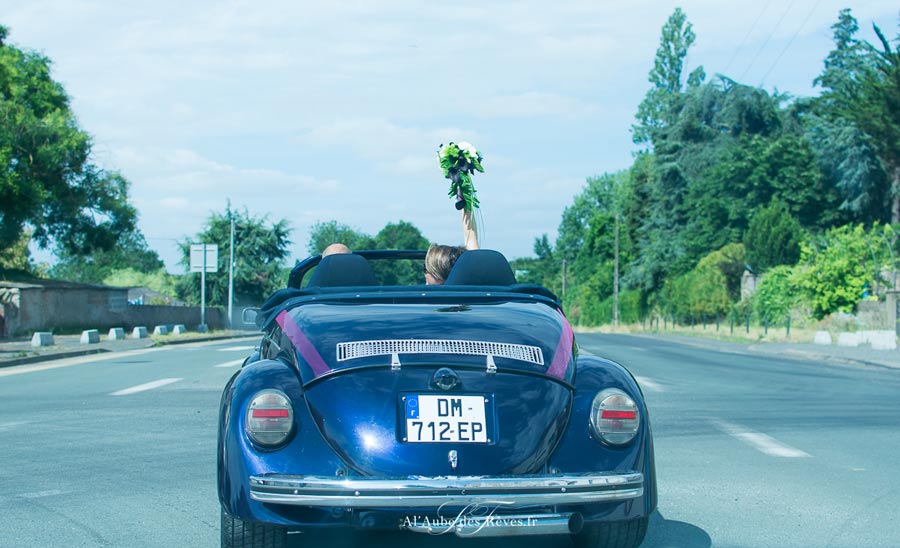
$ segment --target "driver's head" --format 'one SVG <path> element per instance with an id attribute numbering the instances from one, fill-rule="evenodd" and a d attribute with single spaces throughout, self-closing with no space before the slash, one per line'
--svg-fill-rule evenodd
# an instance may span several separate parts
<path id="1" fill-rule="evenodd" d="M 329 255 L 342 254 L 348 254 L 352 253 L 349 247 L 341 243 L 333 243 L 325 248 L 321 254 L 323 258 L 324 257 Z"/>

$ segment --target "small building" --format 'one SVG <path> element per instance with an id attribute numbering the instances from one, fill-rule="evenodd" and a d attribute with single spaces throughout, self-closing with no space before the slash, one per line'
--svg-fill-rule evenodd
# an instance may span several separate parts
<path id="1" fill-rule="evenodd" d="M 26 335 L 34 331 L 80 329 L 86 326 L 105 327 L 111 317 L 120 318 L 127 310 L 127 288 L 34 278 L 26 281 L 19 277 L 19 281 L 0 281 L 0 337 L 12 337 Z"/>
<path id="2" fill-rule="evenodd" d="M 0 280 L 0 337 L 4 338 L 26 336 L 36 331 L 75 332 L 87 329 L 105 329 L 119 327 L 129 330 L 137 326 L 149 326 L 182 324 L 193 330 L 200 323 L 201 315 L 200 307 L 192 306 L 152 305 L 129 305 L 129 288 L 36 278 L 16 271 L 11 277 L 9 273 L 0 273 L 0 277 L 15 279 Z M 206 307 L 206 323 L 210 329 L 220 329 L 228 326 L 225 311 L 217 307 Z"/>

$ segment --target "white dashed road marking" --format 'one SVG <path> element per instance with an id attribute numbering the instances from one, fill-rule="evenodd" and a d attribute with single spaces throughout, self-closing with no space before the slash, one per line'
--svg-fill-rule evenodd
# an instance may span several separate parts
<path id="1" fill-rule="evenodd" d="M 255 346 L 233 346 L 235 347 L 230 347 L 218 349 L 219 352 L 231 352 L 242 351 L 246 352 L 246 351 L 255 349 Z"/>
<path id="2" fill-rule="evenodd" d="M 761 452 L 771 456 L 791 458 L 803 458 L 812 457 L 808 453 L 785 444 L 765 434 L 728 422 L 714 419 L 709 420 L 716 428 L 729 435 L 747 444 Z"/>
<path id="3" fill-rule="evenodd" d="M 635 376 L 635 379 L 639 384 L 642 389 L 644 389 L 656 392 L 664 392 L 664 388 L 658 383 L 646 377 L 639 376 Z"/>
<path id="4" fill-rule="evenodd" d="M 149 390 L 161 387 L 182 380 L 182 378 L 166 378 L 121 390 L 112 393 L 109 395 L 116 396 L 127 395 Z"/>
<path id="5" fill-rule="evenodd" d="M 227 362 L 222 363 L 214 366 L 212 367 L 221 368 L 227 368 L 241 365 L 244 361 L 246 359 L 242 358 L 240 359 L 234 360 Z"/>
<path id="6" fill-rule="evenodd" d="M 38 491 L 38 492 L 22 493 L 15 495 L 19 498 L 30 499 L 44 498 L 48 497 L 61 495 L 67 493 L 67 492 L 59 490 L 55 490 Z"/>

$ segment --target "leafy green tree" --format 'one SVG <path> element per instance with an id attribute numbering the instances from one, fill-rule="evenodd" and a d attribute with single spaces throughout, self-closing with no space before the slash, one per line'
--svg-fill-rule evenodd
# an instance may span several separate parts
<path id="1" fill-rule="evenodd" d="M 307 247 L 309 254 L 319 254 L 328 246 L 334 243 L 342 243 L 353 250 L 374 249 L 376 245 L 375 240 L 369 235 L 334 220 L 323 222 L 318 222 L 311 228 Z"/>
<path id="2" fill-rule="evenodd" d="M 31 240 L 31 234 L 30 230 L 25 230 L 15 244 L 6 248 L 0 248 L 0 277 L 6 272 L 15 270 L 30 273 L 34 273 L 35 266 L 30 255 L 29 245 Z"/>
<path id="3" fill-rule="evenodd" d="M 88 254 L 96 250 L 109 250 L 116 244 L 118 235 L 136 230 L 136 211 L 128 202 L 128 181 L 118 174 L 104 171 L 90 161 L 91 143 L 88 134 L 79 128 L 62 85 L 51 78 L 49 59 L 37 53 L 21 50 L 7 43 L 8 30 L 0 25 L 0 167 L 0 250 L 15 245 L 25 230 L 31 226 L 34 241 L 43 249 L 54 243 L 67 254 Z"/>
<path id="4" fill-rule="evenodd" d="M 518 258 L 511 261 L 518 282 L 542 285 L 559 295 L 561 291 L 561 263 L 556 259 L 556 255 L 547 235 L 543 233 L 540 238 L 535 238 L 533 250 L 535 257 Z"/>
<path id="5" fill-rule="evenodd" d="M 124 269 L 130 269 L 145 273 L 151 273 L 164 268 L 164 264 L 155 251 L 150 249 L 143 236 L 138 230 L 121 233 L 117 237 L 115 247 L 105 250 L 99 249 L 88 255 L 73 253 L 63 249 L 56 250 L 58 262 L 51 267 L 50 274 L 56 278 L 87 283 L 101 283 L 115 272 Z"/>
<path id="6" fill-rule="evenodd" d="M 742 244 L 731 244 L 719 250 L 710 253 L 701 259 L 694 268 L 687 272 L 667 280 L 662 295 L 665 310 L 684 321 L 688 319 L 700 321 L 706 318 L 724 315 L 730 308 L 735 294 L 739 289 L 739 279 L 743 269 L 738 266 L 743 264 L 744 252 Z"/>
<path id="7" fill-rule="evenodd" d="M 581 323 L 596 323 L 599 317 L 595 313 L 600 302 L 613 292 L 614 272 L 616 215 L 620 217 L 619 244 L 620 266 L 628 263 L 631 258 L 630 251 L 632 247 L 624 221 L 624 212 L 630 191 L 630 174 L 624 171 L 588 178 L 585 187 L 563 214 L 554 251 L 544 271 L 545 275 L 560 271 L 564 260 L 566 265 L 566 292 L 564 300 L 566 305 Z M 549 252 L 546 242 L 536 242 L 536 251 Z M 559 287 L 553 285 L 547 286 L 556 291 L 561 291 L 561 282 Z"/>
<path id="8" fill-rule="evenodd" d="M 797 284 L 797 278 L 795 274 L 795 267 L 784 264 L 769 269 L 760 279 L 752 298 L 753 309 L 759 318 L 774 321 L 786 318 L 801 299 L 801 291 Z"/>
<path id="9" fill-rule="evenodd" d="M 812 306 L 814 315 L 818 318 L 837 312 L 852 312 L 862 297 L 863 290 L 866 285 L 873 287 L 878 279 L 880 266 L 887 263 L 884 247 L 877 244 L 885 227 L 875 226 L 868 234 L 862 225 L 846 225 L 826 231 L 821 237 L 804 242 L 801 246 L 800 264 L 795 278 L 798 287 L 802 289 Z"/>
<path id="10" fill-rule="evenodd" d="M 102 280 L 103 284 L 116 287 L 145 287 L 167 297 L 174 297 L 177 293 L 177 278 L 167 273 L 165 269 L 161 268 L 153 272 L 143 271 L 131 268 L 126 268 L 111 272 L 107 277 Z M 144 304 L 167 304 L 164 296 L 161 302 L 150 302 Z"/>
<path id="11" fill-rule="evenodd" d="M 866 136 L 852 121 L 841 117 L 825 117 L 808 112 L 805 116 L 806 137 L 815 153 L 824 175 L 835 190 L 840 201 L 839 209 L 849 215 L 852 220 L 868 224 L 875 222 L 889 222 L 891 211 L 884 205 L 890 202 L 888 195 L 890 191 L 887 175 L 877 153 Z"/>
<path id="12" fill-rule="evenodd" d="M 780 265 L 793 265 L 799 260 L 801 243 L 804 239 L 803 229 L 800 224 L 790 213 L 785 205 L 775 197 L 768 206 L 759 209 L 752 217 L 747 231 L 744 236 L 744 245 L 746 249 L 747 260 L 753 271 L 760 274 L 772 267 Z"/>
<path id="13" fill-rule="evenodd" d="M 653 142 L 655 132 L 665 129 L 674 122 L 674 117 L 678 109 L 678 100 L 683 88 L 684 62 L 690 47 L 697 38 L 686 15 L 680 8 L 676 8 L 662 28 L 659 47 L 648 79 L 651 84 L 651 88 L 639 106 L 637 114 L 638 123 L 633 128 L 633 138 L 636 143 L 644 143 Z M 698 67 L 688 76 L 688 83 L 691 87 L 700 85 L 705 77 L 702 67 Z"/>
<path id="14" fill-rule="evenodd" d="M 269 224 L 267 216 L 253 216 L 246 209 L 242 212 L 234 211 L 229 204 L 224 213 L 212 213 L 207 221 L 205 230 L 193 238 L 179 243 L 183 254 L 182 264 L 188 269 L 190 262 L 190 245 L 196 243 L 218 244 L 218 272 L 206 274 L 206 297 L 208 306 L 226 305 L 228 296 L 231 223 L 233 219 L 235 228 L 234 249 L 234 295 L 260 303 L 272 292 L 285 286 L 287 273 L 284 262 L 288 252 L 290 230 L 288 221 L 283 219 Z M 180 296 L 192 303 L 200 303 L 200 291 L 201 273 L 194 273 L 183 277 L 179 289 Z"/>
<path id="15" fill-rule="evenodd" d="M 814 103 L 816 113 L 831 122 L 831 126 L 825 126 L 827 139 L 819 140 L 824 152 L 850 150 L 856 153 L 854 159 L 866 160 L 873 151 L 880 165 L 874 167 L 866 165 L 856 166 L 845 164 L 831 170 L 842 189 L 860 192 L 859 196 L 849 195 L 845 201 L 846 207 L 870 205 L 876 199 L 884 200 L 882 207 L 893 223 L 900 222 L 900 54 L 877 26 L 872 25 L 880 43 L 880 48 L 856 38 L 858 26 L 849 9 L 841 10 L 838 21 L 833 27 L 835 47 L 826 60 L 823 72 L 814 82 L 824 88 L 820 99 Z M 843 129 L 843 133 L 836 133 L 834 129 Z M 871 174 L 872 179 L 860 177 Z"/>
<path id="16" fill-rule="evenodd" d="M 406 250 L 425 249 L 430 245 L 428 241 L 412 223 L 401 220 L 397 223 L 388 223 L 374 238 L 376 249 L 395 249 Z M 411 285 L 424 283 L 421 261 L 376 261 L 372 265 L 376 275 L 383 285 Z"/>
<path id="17" fill-rule="evenodd" d="M 887 173 L 890 187 L 891 222 L 896 223 L 900 222 L 900 51 L 894 48 L 878 27 L 873 26 L 883 48 L 878 53 L 874 70 L 868 71 L 862 79 L 855 108 L 851 111 L 858 126 L 869 139 Z"/>

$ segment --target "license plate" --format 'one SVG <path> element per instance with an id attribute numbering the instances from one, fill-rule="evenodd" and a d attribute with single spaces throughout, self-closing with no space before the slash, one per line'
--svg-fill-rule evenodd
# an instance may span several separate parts
<path id="1" fill-rule="evenodd" d="M 414 443 L 439 443 L 444 442 L 467 443 L 489 443 L 488 431 L 487 410 L 490 399 L 483 396 L 414 394 L 404 396 L 406 434 L 403 441 Z"/>

